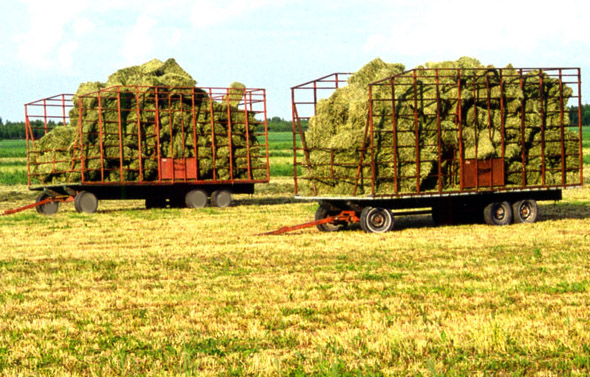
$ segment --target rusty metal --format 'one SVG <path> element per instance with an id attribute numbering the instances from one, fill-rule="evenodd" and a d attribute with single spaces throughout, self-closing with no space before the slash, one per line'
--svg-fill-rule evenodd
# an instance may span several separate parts
<path id="1" fill-rule="evenodd" d="M 504 160 L 500 158 L 493 158 L 491 159 L 482 160 L 474 159 L 466 159 L 461 169 L 465 189 L 485 187 L 490 188 L 497 187 L 501 187 L 505 185 Z"/>
<path id="2" fill-rule="evenodd" d="M 522 161 L 526 161 L 526 142 L 525 138 L 521 138 L 521 157 Z M 521 135 L 525 135 L 525 111 L 523 110 L 521 113 L 521 118 L 520 127 Z M 520 91 L 524 91 L 523 69 L 519 69 L 519 79 Z M 522 187 L 525 187 L 526 183 L 526 165 L 522 163 L 522 183 L 523 181 Z M 526 97 L 522 99 L 522 109 L 526 109 L 526 103 L 527 99 Z"/>
<path id="3" fill-rule="evenodd" d="M 5 210 L 3 212 L 0 216 L 4 216 L 13 214 L 44 205 L 49 203 L 56 202 L 61 203 L 74 201 L 74 196 L 68 195 L 61 195 L 53 197 L 51 196 L 43 200 L 27 205 L 13 209 Z"/>
<path id="4" fill-rule="evenodd" d="M 563 84 L 562 69 L 559 69 L 559 84 L 560 106 L 560 120 L 563 125 L 564 123 L 564 119 L 563 88 Z M 562 182 L 566 182 L 566 168 L 565 164 L 566 158 L 565 147 L 565 143 L 561 143 L 561 164 Z M 560 130 L 561 135 L 561 139 L 564 140 L 565 138 L 565 130 L 563 126 Z M 580 133 L 580 140 L 582 140 L 582 136 Z"/>
<path id="5" fill-rule="evenodd" d="M 363 162 L 366 149 L 367 137 L 369 128 L 365 127 L 364 135 L 363 137 L 363 141 L 360 150 L 360 157 L 357 169 L 357 176 L 355 180 L 353 191 L 353 196 L 357 196 L 357 192 L 358 186 L 362 172 Z M 369 114 L 367 114 L 367 118 L 369 118 Z M 367 122 L 369 122 L 369 119 L 367 119 Z"/>
<path id="6" fill-rule="evenodd" d="M 310 179 L 305 177 L 299 177 L 297 171 L 299 166 L 305 167 L 308 172 L 308 177 L 313 176 L 313 171 L 310 156 L 311 148 L 308 147 L 302 123 L 307 121 L 316 114 L 317 103 L 320 99 L 325 98 L 335 90 L 345 85 L 351 73 L 333 73 L 305 83 L 295 86 L 291 88 L 292 106 L 293 150 L 294 190 L 296 196 L 298 193 L 298 179 Z M 304 162 L 299 162 L 297 158 L 298 152 L 303 152 L 304 158 Z M 317 194 L 315 182 L 311 179 L 312 190 Z M 298 147 L 297 140 L 298 136 L 302 146 Z M 339 166 L 338 162 L 334 162 L 333 166 Z M 327 150 L 328 154 L 331 151 Z M 328 179 L 330 177 L 323 177 Z"/>
<path id="7" fill-rule="evenodd" d="M 457 90 L 458 94 L 457 99 L 457 113 L 456 113 L 458 129 L 459 140 L 463 140 L 463 128 L 461 125 L 463 124 L 462 113 L 462 99 L 461 70 L 457 68 Z M 459 165 L 462 166 L 464 165 L 464 143 L 459 142 Z M 464 184 L 463 175 L 460 175 L 460 190 L 464 190 Z"/>
<path id="8" fill-rule="evenodd" d="M 375 196 L 376 186 L 375 188 L 376 176 L 375 160 L 374 149 L 375 151 L 374 144 L 374 132 L 373 117 L 371 116 L 372 112 L 372 108 L 373 102 L 369 100 L 369 122 L 365 128 L 369 128 L 369 134 L 370 142 L 369 146 L 370 152 L 371 179 L 371 192 L 373 196 Z M 372 96 L 372 86 L 369 86 L 369 98 L 373 97 Z"/>
<path id="9" fill-rule="evenodd" d="M 437 180 L 438 194 L 442 193 L 443 189 L 442 172 L 442 142 L 441 115 L 440 108 L 441 107 L 437 106 L 436 111 L 437 133 L 437 164 L 438 162 L 437 171 Z M 439 70 L 435 68 L 436 99 L 436 103 L 440 103 L 440 85 Z M 396 98 L 393 95 L 392 98 Z"/>
<path id="10" fill-rule="evenodd" d="M 265 89 L 245 88 L 240 102 L 235 109 L 228 106 L 230 89 L 223 87 L 185 87 L 116 86 L 78 96 L 75 103 L 72 94 L 62 94 L 27 103 L 25 107 L 28 158 L 27 163 L 27 181 L 30 188 L 44 187 L 48 185 L 34 167 L 43 167 L 57 174 L 78 173 L 80 178 L 65 182 L 64 185 L 80 184 L 89 185 L 170 185 L 180 182 L 194 184 L 216 183 L 233 184 L 266 183 L 270 178 L 270 164 Z M 30 157 L 35 153 L 44 153 L 48 156 L 54 156 L 59 150 L 40 151 L 35 148 L 40 137 L 57 127 L 69 125 L 77 127 L 77 143 L 74 155 L 68 161 L 55 158 L 45 161 L 36 161 Z M 199 140 L 211 150 L 212 176 L 201 176 L 197 148 Z M 229 148 L 230 162 L 228 166 L 229 178 L 220 179 L 216 170 L 220 163 L 218 154 L 219 148 Z M 246 132 L 247 144 L 244 157 L 239 163 L 230 158 L 234 156 L 232 137 L 243 137 L 242 132 Z M 136 158 L 139 165 L 133 168 L 124 163 L 124 148 L 138 150 Z M 162 150 L 162 137 L 172 138 L 176 133 L 182 141 L 175 149 L 171 142 L 169 148 Z M 160 117 L 179 118 L 182 123 L 180 130 L 172 129 L 172 122 L 161 124 Z M 94 129 L 84 129 L 83 124 L 86 118 L 82 114 L 92 114 L 97 121 Z M 227 120 L 223 125 L 222 136 L 228 140 L 221 143 L 216 136 L 220 129 L 215 122 L 216 117 Z M 97 153 L 85 152 L 89 138 L 98 139 Z M 149 158 L 157 171 L 151 179 L 145 176 L 146 164 Z M 125 122 L 122 113 L 131 113 L 137 118 L 133 124 Z M 255 135 L 258 139 L 261 148 L 250 148 L 250 142 Z M 70 110 L 76 106 L 79 119 L 69 119 Z M 126 172 L 134 172 L 138 178 L 131 181 L 125 180 Z M 200 134 L 198 130 L 206 126 L 210 128 L 211 134 L 206 136 Z M 125 138 L 134 135 L 134 145 L 125 145 Z M 265 159 L 265 164 L 255 165 L 251 163 L 255 159 Z M 254 179 L 257 173 L 265 170 L 265 177 Z M 69 169 L 57 169 L 58 163 L 63 166 L 66 161 Z M 144 152 L 145 148 L 154 148 L 153 154 Z M 214 108 L 213 101 L 225 105 Z M 246 131 L 237 129 L 238 122 Z M 129 102 L 129 97 L 133 98 L 135 104 Z M 237 178 L 238 170 L 243 178 Z"/>
<path id="11" fill-rule="evenodd" d="M 324 180 L 349 182 L 354 187 L 352 197 L 364 196 L 386 198 L 411 197 L 436 193 L 440 195 L 468 193 L 484 191 L 494 192 L 579 186 L 583 183 L 582 167 L 581 82 L 580 68 L 477 68 L 473 69 L 445 68 L 412 70 L 371 83 L 367 88 L 367 101 L 368 117 L 363 140 L 358 147 L 360 157 L 355 165 L 338 160 L 338 149 L 317 147 L 311 148 L 305 143 L 298 149 L 296 142 L 298 136 L 304 138 L 301 122 L 314 116 L 319 98 L 326 98 L 338 87 L 335 82 L 346 83 L 334 73 L 292 88 L 294 169 L 295 191 L 297 196 L 300 181 L 314 182 Z M 440 92 L 454 90 L 455 108 L 446 113 L 454 117 L 453 125 L 446 121 L 444 129 L 445 135 L 458 141 L 453 153 L 443 155 L 441 113 L 444 102 Z M 539 168 L 532 168 L 528 161 L 535 158 L 525 136 L 528 131 L 527 122 L 533 111 L 537 111 L 541 119 L 538 156 L 541 162 Z M 427 162 L 437 164 L 428 174 L 432 186 L 421 187 L 421 179 L 425 174 L 425 158 L 421 154 L 422 147 L 429 147 L 437 155 Z M 509 109 L 508 102 L 515 99 L 507 90 L 509 83 L 515 83 L 524 95 L 518 109 Z M 575 128 L 578 135 L 579 150 L 567 153 L 565 146 L 567 139 L 566 128 Z M 484 157 L 478 138 L 485 135 L 495 143 L 496 155 L 492 158 Z M 309 154 L 325 154 L 323 176 L 315 175 Z M 516 171 L 505 163 L 508 146 L 519 149 L 519 166 Z M 383 144 L 378 156 L 376 155 L 377 137 L 386 132 L 393 136 L 386 146 L 389 156 L 383 153 Z M 435 127 L 436 139 L 427 140 L 422 133 L 422 124 L 426 119 Z M 389 107 L 387 130 L 376 127 L 384 115 L 376 112 Z M 570 124 L 571 106 L 578 106 L 578 124 Z M 548 82 L 559 83 L 560 94 L 548 94 Z M 385 191 L 377 187 L 377 178 L 394 183 Z M 467 116 L 467 101 L 476 101 L 472 111 L 474 125 Z M 522 183 L 512 184 L 507 181 L 508 174 L 522 176 Z M 413 164 L 415 171 L 404 176 L 399 167 Z M 530 108 L 529 97 L 543 103 L 536 110 Z M 558 106 L 548 108 L 543 102 L 550 95 Z M 568 103 L 562 92 L 566 85 L 573 90 Z M 521 120 L 506 125 L 508 111 Z M 526 181 L 531 172 L 540 176 L 538 183 Z M 546 165 L 550 158 L 562 161 L 551 168 Z M 394 173 L 377 177 L 376 171 L 385 172 L 384 166 Z M 579 160 L 578 164 L 567 163 L 565 159 L 574 157 Z M 371 167 L 370 176 L 364 176 L 363 167 Z M 558 177 L 556 181 L 548 181 L 549 172 Z M 555 153 L 548 151 L 548 142 L 555 146 Z M 431 104 L 428 114 L 423 107 L 425 102 Z M 297 167 L 303 168 L 305 173 L 297 175 Z M 401 154 L 404 148 L 413 148 L 413 158 L 407 149 Z M 305 156 L 303 161 L 297 157 L 297 151 Z M 379 97 L 375 97 L 376 87 L 380 87 Z M 303 99 L 306 91 L 312 94 Z M 465 144 L 469 137 L 469 151 Z M 401 106 L 404 101 L 411 106 Z M 579 179 L 571 178 L 579 173 Z M 406 126 L 400 128 L 402 120 Z M 401 190 L 402 181 L 406 188 Z"/>
<path id="12" fill-rule="evenodd" d="M 541 120 L 541 133 L 540 131 L 541 139 L 541 153 L 542 159 L 541 168 L 542 176 L 541 174 L 542 180 L 542 185 L 545 186 L 546 184 L 546 163 L 545 148 L 545 132 L 546 112 L 544 111 L 543 84 L 543 70 L 539 68 L 539 89 Z M 580 133 L 580 138 L 582 136 Z"/>
<path id="13" fill-rule="evenodd" d="M 578 97 L 578 121 L 580 132 L 580 137 L 578 149 L 580 152 L 579 160 L 580 162 L 580 182 L 584 182 L 584 169 L 582 168 L 584 165 L 584 156 L 582 152 L 581 154 L 582 148 L 582 95 L 580 94 Z M 580 79 L 581 75 L 580 68 L 577 68 L 578 86 L 578 93 L 583 93 L 582 92 L 582 80 Z"/>
<path id="14" fill-rule="evenodd" d="M 273 231 L 257 234 L 260 235 L 276 235 L 307 228 L 312 227 L 323 224 L 332 223 L 340 223 L 345 222 L 350 224 L 359 222 L 360 218 L 356 215 L 355 211 L 345 210 L 336 215 L 330 216 L 323 219 L 309 222 L 292 226 L 288 226 L 282 227 Z"/>

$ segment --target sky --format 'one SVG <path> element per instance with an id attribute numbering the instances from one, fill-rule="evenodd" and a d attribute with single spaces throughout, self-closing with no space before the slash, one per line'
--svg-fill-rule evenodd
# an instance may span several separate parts
<path id="1" fill-rule="evenodd" d="M 462 56 L 475 57 L 483 63 L 501 67 L 510 63 L 517 67 L 582 67 L 582 103 L 590 93 L 590 79 L 584 79 L 590 72 L 590 3 L 586 0 L 493 0 L 224 0 L 13 0 L 0 3 L 0 116 L 3 120 L 23 121 L 25 103 L 63 93 L 75 93 L 80 83 L 91 81 L 105 82 L 110 74 L 121 68 L 141 64 L 155 58 L 162 60 L 173 58 L 202 86 L 224 87 L 237 80 L 252 88 L 265 88 L 267 92 L 267 115 L 291 120 L 291 87 L 334 72 L 354 72 L 376 57 L 392 63 L 403 63 L 408 69 L 432 61 L 455 60 Z"/>

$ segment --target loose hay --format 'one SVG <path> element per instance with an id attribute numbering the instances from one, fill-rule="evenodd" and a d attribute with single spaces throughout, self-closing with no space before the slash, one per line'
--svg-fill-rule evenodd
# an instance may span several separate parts
<path id="1" fill-rule="evenodd" d="M 319 101 L 305 136 L 309 149 L 311 171 L 305 169 L 300 192 L 305 195 L 345 195 L 360 194 L 371 193 L 371 155 L 375 164 L 375 187 L 377 196 L 436 190 L 441 186 L 444 191 L 459 190 L 460 159 L 479 159 L 505 158 L 506 185 L 520 186 L 559 185 L 575 183 L 579 178 L 579 136 L 567 129 L 569 118 L 563 108 L 573 93 L 572 89 L 545 73 L 533 70 L 522 75 L 510 65 L 500 71 L 492 66 L 484 66 L 476 59 L 464 57 L 456 61 L 426 64 L 404 74 L 404 66 L 375 59 L 349 77 L 347 86 L 336 89 L 330 97 Z M 395 76 L 395 96 L 392 102 L 392 84 L 372 85 L 373 150 L 369 149 L 369 140 L 364 138 L 369 115 L 369 83 Z M 434 68 L 441 72 L 436 78 Z M 360 166 L 363 149 L 365 154 Z M 561 151 L 562 138 L 565 147 Z"/>
<path id="2" fill-rule="evenodd" d="M 156 59 L 142 65 L 125 68 L 110 75 L 106 83 L 96 82 L 82 83 L 73 98 L 74 106 L 69 113 L 71 123 L 66 127 L 58 127 L 36 142 L 31 150 L 32 175 L 45 184 L 80 182 L 82 170 L 86 181 L 124 182 L 131 181 L 152 181 L 158 179 L 159 158 L 198 158 L 198 179 L 266 179 L 266 165 L 262 158 L 256 134 L 258 123 L 253 112 L 237 109 L 244 102 L 245 86 L 234 81 L 224 95 L 195 88 L 197 82 L 172 59 L 162 62 Z"/>

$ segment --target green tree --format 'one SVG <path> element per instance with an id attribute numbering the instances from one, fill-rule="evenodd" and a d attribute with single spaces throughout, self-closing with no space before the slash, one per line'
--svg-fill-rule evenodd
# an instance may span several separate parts
<path id="1" fill-rule="evenodd" d="M 291 132 L 293 129 L 292 120 L 285 120 L 279 117 L 275 116 L 267 119 L 267 123 L 269 131 L 274 132 Z M 307 121 L 303 121 L 302 124 L 303 130 L 307 129 Z"/>
<path id="2" fill-rule="evenodd" d="M 590 126 L 590 104 L 585 104 L 581 106 L 582 124 L 584 126 Z M 573 124 L 577 124 L 578 122 L 578 108 L 577 106 L 574 106 L 570 107 L 570 123 Z"/>

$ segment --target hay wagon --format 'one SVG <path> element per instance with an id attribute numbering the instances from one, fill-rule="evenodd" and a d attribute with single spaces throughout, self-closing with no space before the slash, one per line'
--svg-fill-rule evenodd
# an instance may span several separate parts
<path id="1" fill-rule="evenodd" d="M 147 208 L 171 206 L 197 208 L 210 204 L 220 207 L 230 206 L 233 193 L 253 193 L 255 184 L 269 182 L 269 161 L 265 90 L 245 88 L 117 86 L 78 96 L 64 94 L 46 98 L 26 104 L 27 167 L 29 189 L 40 191 L 36 203 L 26 208 L 34 207 L 42 214 L 56 213 L 60 202 L 73 201 L 77 212 L 94 213 L 101 199 L 144 199 Z"/>
<path id="2" fill-rule="evenodd" d="M 482 220 L 491 225 L 535 222 L 538 214 L 537 201 L 562 199 L 562 190 L 581 186 L 583 182 L 582 170 L 581 85 L 580 68 L 423 68 L 407 71 L 369 84 L 359 93 L 345 92 L 350 73 L 334 73 L 292 88 L 294 171 L 295 198 L 320 202 L 314 221 L 300 226 L 282 228 L 279 232 L 314 225 L 322 231 L 335 231 L 357 222 L 367 232 L 385 232 L 393 229 L 395 217 L 410 214 L 431 213 L 435 223 L 449 224 Z M 347 107 L 359 107 L 364 119 L 356 119 L 362 125 L 354 129 Z M 577 106 L 577 122 L 569 121 L 573 106 Z"/>

